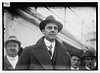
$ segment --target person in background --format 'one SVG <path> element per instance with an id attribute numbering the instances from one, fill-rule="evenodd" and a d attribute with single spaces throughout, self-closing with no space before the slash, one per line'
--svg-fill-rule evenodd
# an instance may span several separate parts
<path id="1" fill-rule="evenodd" d="M 94 51 L 90 49 L 86 51 L 82 57 L 83 64 L 84 64 L 82 68 L 84 70 L 97 70 L 96 61 L 96 55 L 95 51 Z"/>
<path id="2" fill-rule="evenodd" d="M 23 49 L 20 45 L 20 48 L 18 52 L 18 56 L 20 57 L 20 56 L 23 51 Z"/>
<path id="3" fill-rule="evenodd" d="M 17 40 L 18 39 L 14 36 L 10 36 L 6 42 L 5 40 L 4 46 L 5 44 L 5 49 L 7 54 L 4 58 L 4 70 L 14 70 L 16 65 L 18 61 L 19 55 L 18 57 L 18 52 L 20 48 L 21 44 L 21 42 Z"/>
<path id="4" fill-rule="evenodd" d="M 81 57 L 84 53 L 84 51 L 82 50 L 75 49 L 77 50 L 73 51 L 70 52 L 71 56 L 71 68 L 69 69 L 74 70 L 81 70 Z"/>
<path id="5" fill-rule="evenodd" d="M 62 70 L 67 69 L 65 70 L 69 69 L 70 65 L 70 55 L 67 51 L 67 50 L 62 43 L 57 40 L 56 37 L 58 33 L 59 32 L 60 32 L 63 27 L 62 23 L 58 21 L 51 15 L 49 16 L 39 24 L 39 27 L 41 31 L 44 35 L 44 36 L 39 39 L 35 45 L 29 46 L 24 49 L 22 54 L 21 55 L 19 60 L 16 66 L 16 70 L 60 70 L 64 69 Z"/>

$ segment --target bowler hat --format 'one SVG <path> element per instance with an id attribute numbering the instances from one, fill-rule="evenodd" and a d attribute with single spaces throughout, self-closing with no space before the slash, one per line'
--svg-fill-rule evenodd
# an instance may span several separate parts
<path id="1" fill-rule="evenodd" d="M 15 42 L 20 46 L 21 46 L 21 42 L 17 40 L 18 39 L 14 36 L 10 36 L 6 42 L 5 40 L 5 46 L 10 42 Z"/>
<path id="2" fill-rule="evenodd" d="M 96 55 L 95 51 L 91 50 L 87 50 L 83 55 L 81 58 L 83 60 L 87 57 L 94 57 L 95 59 Z"/>
<path id="3" fill-rule="evenodd" d="M 76 49 L 72 51 L 70 51 L 70 55 L 72 56 L 76 56 L 80 58 L 81 58 L 81 57 L 84 53 L 84 51 L 80 49 Z"/>
<path id="4" fill-rule="evenodd" d="M 44 27 L 49 23 L 55 23 L 58 27 L 58 32 L 60 32 L 63 27 L 62 23 L 58 21 L 51 15 L 49 16 L 39 24 L 39 27 L 41 31 L 46 28 Z"/>

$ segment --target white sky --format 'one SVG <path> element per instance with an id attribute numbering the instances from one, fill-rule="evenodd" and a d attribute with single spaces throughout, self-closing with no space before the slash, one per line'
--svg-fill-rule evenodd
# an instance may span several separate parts
<path id="1" fill-rule="evenodd" d="M 66 8 L 66 12 L 64 7 L 62 7 L 54 8 L 56 7 L 52 8 L 54 7 L 50 8 L 49 7 L 50 11 L 48 9 L 44 8 L 37 8 L 37 12 L 38 12 L 45 17 L 47 17 L 49 15 L 54 15 L 52 16 L 56 17 L 56 19 L 64 24 L 64 29 L 65 29 L 69 32 L 79 40 L 81 40 L 82 37 L 83 39 L 85 35 L 89 33 L 97 31 L 96 30 L 96 9 L 92 7 L 71 7 L 71 11 L 69 8 Z"/>

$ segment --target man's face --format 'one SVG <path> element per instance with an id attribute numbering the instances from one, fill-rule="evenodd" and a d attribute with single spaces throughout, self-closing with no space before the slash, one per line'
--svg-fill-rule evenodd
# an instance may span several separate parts
<path id="1" fill-rule="evenodd" d="M 72 56 L 71 59 L 71 65 L 74 69 L 75 68 L 79 67 L 81 62 L 79 57 L 75 56 Z"/>
<path id="2" fill-rule="evenodd" d="M 13 42 L 9 42 L 6 46 L 6 51 L 8 56 L 9 55 L 11 57 L 13 57 L 17 56 L 19 49 L 19 45 L 17 43 Z"/>
<path id="3" fill-rule="evenodd" d="M 48 23 L 45 27 L 44 31 L 43 29 L 42 31 L 45 36 L 47 40 L 51 41 L 55 39 L 58 33 L 58 26 L 56 24 L 52 23 Z"/>
<path id="4" fill-rule="evenodd" d="M 96 63 L 96 59 L 93 57 L 87 57 L 86 56 L 85 61 L 86 66 L 92 69 L 93 68 L 95 63 Z"/>

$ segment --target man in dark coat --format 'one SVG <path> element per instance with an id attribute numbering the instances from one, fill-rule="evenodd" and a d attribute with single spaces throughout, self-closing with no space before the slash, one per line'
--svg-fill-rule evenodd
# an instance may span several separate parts
<path id="1" fill-rule="evenodd" d="M 96 59 L 96 55 L 95 51 L 94 51 L 90 49 L 88 50 L 87 50 L 81 58 L 83 63 L 82 71 L 83 70 L 97 70 Z"/>
<path id="2" fill-rule="evenodd" d="M 60 21 L 55 20 L 55 18 L 51 15 L 49 16 L 45 19 L 45 20 L 40 23 L 39 27 L 41 31 L 44 35 L 43 37 L 38 40 L 36 44 L 25 48 L 17 64 L 16 69 L 17 70 L 60 70 L 69 69 L 70 65 L 70 55 L 67 51 L 63 44 L 56 39 L 56 37 L 58 33 L 59 32 L 60 32 L 63 26 L 62 23 L 58 22 Z"/>
<path id="3" fill-rule="evenodd" d="M 69 52 L 71 56 L 71 68 L 69 69 L 74 70 L 81 70 L 81 57 L 84 53 L 84 51 L 80 49 L 75 49 L 77 50 L 71 51 Z"/>
<path id="4" fill-rule="evenodd" d="M 4 44 L 5 46 L 6 52 L 7 54 L 4 58 L 4 65 L 3 69 L 6 70 L 14 70 L 18 60 L 19 56 L 18 57 L 18 52 L 20 48 L 21 44 L 21 42 L 17 40 L 18 39 L 14 36 L 10 36 L 8 40 L 4 42 L 6 43 Z"/>

